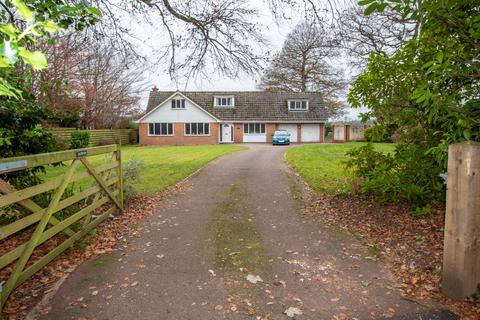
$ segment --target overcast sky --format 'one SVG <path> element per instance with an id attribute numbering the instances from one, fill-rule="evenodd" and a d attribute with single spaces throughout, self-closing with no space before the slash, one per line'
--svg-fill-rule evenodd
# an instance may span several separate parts
<path id="1" fill-rule="evenodd" d="M 148 88 L 142 96 L 141 106 L 146 107 L 149 92 L 154 85 L 161 90 L 182 90 L 223 91 L 232 90 L 247 91 L 256 90 L 256 86 L 261 76 L 254 77 L 244 74 L 240 75 L 238 79 L 231 79 L 223 77 L 219 77 L 215 70 L 211 70 L 211 75 L 200 77 L 179 83 L 172 81 L 164 65 L 157 64 L 148 67 L 145 73 L 145 78 Z M 286 14 L 291 18 L 288 20 L 275 21 L 268 7 L 263 0 L 252 0 L 251 2 L 259 11 L 259 19 L 265 28 L 263 34 L 269 43 L 268 50 L 274 53 L 280 50 L 287 35 L 294 26 L 305 18 L 299 13 L 290 11 Z M 160 47 L 168 41 L 165 34 L 159 31 L 153 23 L 149 24 L 142 21 L 132 21 L 131 27 L 136 31 L 141 39 L 139 45 L 144 47 L 142 51 L 149 57 L 155 54 L 150 50 Z M 356 118 L 360 111 L 349 109 L 347 116 L 350 118 Z"/>

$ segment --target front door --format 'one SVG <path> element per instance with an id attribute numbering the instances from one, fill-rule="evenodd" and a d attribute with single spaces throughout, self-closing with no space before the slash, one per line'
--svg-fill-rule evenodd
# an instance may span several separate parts
<path id="1" fill-rule="evenodd" d="M 232 143 L 233 141 L 233 125 L 231 124 L 221 124 L 220 142 L 223 143 Z"/>

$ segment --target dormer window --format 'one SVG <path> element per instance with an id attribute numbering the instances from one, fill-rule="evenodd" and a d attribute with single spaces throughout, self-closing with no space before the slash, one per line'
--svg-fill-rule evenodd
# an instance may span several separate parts
<path id="1" fill-rule="evenodd" d="M 171 108 L 174 109 L 185 109 L 185 99 L 181 98 L 176 98 L 171 100 Z"/>
<path id="2" fill-rule="evenodd" d="M 215 96 L 214 99 L 214 107 L 234 107 L 234 96 Z"/>
<path id="3" fill-rule="evenodd" d="M 308 100 L 288 100 L 288 107 L 289 111 L 308 111 Z"/>

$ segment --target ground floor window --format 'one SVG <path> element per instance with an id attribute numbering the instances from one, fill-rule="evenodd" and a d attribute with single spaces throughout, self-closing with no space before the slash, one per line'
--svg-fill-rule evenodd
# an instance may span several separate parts
<path id="1" fill-rule="evenodd" d="M 185 135 L 209 135 L 209 123 L 185 123 Z"/>
<path id="2" fill-rule="evenodd" d="M 165 135 L 173 135 L 173 124 L 171 123 L 149 123 L 149 135 L 156 135 L 160 136 Z"/>
<path id="3" fill-rule="evenodd" d="M 265 134 L 265 123 L 244 123 L 244 134 Z"/>

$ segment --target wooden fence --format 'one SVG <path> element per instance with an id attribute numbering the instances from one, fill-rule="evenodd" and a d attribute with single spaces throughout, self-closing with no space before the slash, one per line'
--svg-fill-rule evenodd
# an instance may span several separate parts
<path id="1" fill-rule="evenodd" d="M 4 220 L 0 227 L 0 272 L 6 281 L 0 293 L 0 319 L 2 308 L 13 290 L 85 235 L 116 211 L 123 209 L 123 191 L 120 147 L 116 145 L 104 146 L 11 158 L 0 159 L 0 218 L 14 212 L 19 215 L 14 219 Z M 5 178 L 5 174 L 61 162 L 65 163 L 63 167 L 51 168 L 58 176 L 37 185 L 18 190 L 1 178 Z M 40 246 L 56 236 L 60 244 L 47 250 L 41 250 Z"/>
<path id="2" fill-rule="evenodd" d="M 90 142 L 89 147 L 112 144 L 118 143 L 125 144 L 138 144 L 138 129 L 99 129 L 97 130 L 79 130 L 82 131 L 88 131 L 90 134 Z M 57 142 L 62 145 L 63 144 L 67 147 L 69 146 L 71 133 L 78 130 L 74 128 L 51 128 L 50 131 L 53 135 Z"/>

